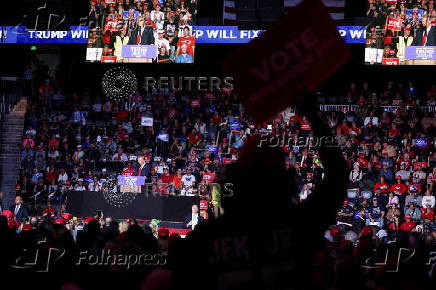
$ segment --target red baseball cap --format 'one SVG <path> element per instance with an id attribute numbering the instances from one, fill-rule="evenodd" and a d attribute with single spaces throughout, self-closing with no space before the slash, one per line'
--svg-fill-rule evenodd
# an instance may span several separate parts
<path id="1" fill-rule="evenodd" d="M 72 214 L 70 213 L 63 213 L 62 216 L 66 221 L 68 221 L 72 218 Z"/>
<path id="2" fill-rule="evenodd" d="M 66 222 L 66 220 L 62 218 L 59 218 L 55 220 L 54 223 L 55 224 L 59 224 L 63 226 L 65 226 Z"/>

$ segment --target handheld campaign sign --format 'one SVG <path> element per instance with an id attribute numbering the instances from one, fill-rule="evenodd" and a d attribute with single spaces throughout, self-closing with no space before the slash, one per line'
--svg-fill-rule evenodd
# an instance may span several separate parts
<path id="1" fill-rule="evenodd" d="M 123 13 L 123 17 L 124 21 L 127 21 L 128 20 L 130 11 L 124 11 Z M 135 10 L 136 11 L 132 11 L 133 16 L 133 20 L 137 21 L 136 20 L 136 18 L 139 16 L 140 12 Z"/>
<path id="2" fill-rule="evenodd" d="M 152 127 L 153 125 L 153 118 L 151 117 L 141 117 L 141 126 Z"/>
<path id="3" fill-rule="evenodd" d="M 320 0 L 305 0 L 298 6 L 294 8 L 281 20 L 241 49 L 224 60 L 223 67 L 226 73 L 234 77 L 235 83 L 235 88 L 247 110 L 256 122 L 262 122 L 293 104 L 300 102 L 303 91 L 307 90 L 312 91 L 326 79 L 340 68 L 343 64 L 347 62 L 351 55 L 328 13 Z"/>
<path id="4" fill-rule="evenodd" d="M 164 133 L 160 132 L 159 133 L 157 137 L 157 139 L 162 141 L 164 142 L 168 142 L 169 140 L 169 134 Z"/>
<path id="5" fill-rule="evenodd" d="M 387 25 L 388 30 L 397 31 L 401 31 L 402 24 L 402 20 L 401 18 L 397 18 L 389 17 L 388 20 L 388 27 Z"/>
<path id="6" fill-rule="evenodd" d="M 415 146 L 421 148 L 426 148 L 427 146 L 427 138 L 421 138 L 419 139 L 415 139 Z"/>
<path id="7" fill-rule="evenodd" d="M 414 11 L 417 15 L 419 21 L 423 20 L 422 19 L 423 13 L 424 15 L 424 10 L 422 9 L 408 9 L 406 12 L 406 19 L 409 21 L 411 21 L 413 17 L 413 15 Z"/>

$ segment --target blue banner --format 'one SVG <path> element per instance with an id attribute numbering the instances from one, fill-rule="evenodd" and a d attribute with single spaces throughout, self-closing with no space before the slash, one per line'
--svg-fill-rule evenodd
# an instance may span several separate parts
<path id="1" fill-rule="evenodd" d="M 1 39 L 0 43 L 87 43 L 88 35 L 88 26 L 72 26 L 69 31 L 35 31 L 29 30 L 25 27 L 21 26 L 13 27 L 15 26 L 5 26 L 4 29 L 4 34 L 1 35 Z"/>
<path id="2" fill-rule="evenodd" d="M 366 31 L 367 27 L 365 26 L 337 26 L 338 30 L 340 34 L 344 39 L 346 43 L 365 43 L 366 41 Z"/>
<path id="3" fill-rule="evenodd" d="M 157 138 L 157 139 L 162 141 L 164 142 L 168 142 L 169 140 L 169 134 L 165 133 L 159 132 Z"/>
<path id="4" fill-rule="evenodd" d="M 21 26 L 15 27 L 6 25 L 4 33 L 0 32 L 1 43 L 87 43 L 88 33 L 88 26 L 72 26 L 69 31 L 30 31 L 25 27 Z M 238 30 L 237 26 L 197 26 L 193 28 L 196 33 L 196 43 L 247 43 L 261 34 L 262 30 Z M 337 26 L 341 35 L 347 43 L 365 43 L 366 33 L 366 27 L 356 26 Z"/>
<path id="5" fill-rule="evenodd" d="M 230 122 L 230 129 L 233 130 L 240 130 L 241 128 L 241 124 L 243 123 L 239 122 Z"/>
<path id="6" fill-rule="evenodd" d="M 406 19 L 410 21 L 412 20 L 413 16 L 413 12 L 416 12 L 418 17 L 418 20 L 421 21 L 422 19 L 423 13 L 424 15 L 424 10 L 422 9 L 407 9 L 406 14 Z"/>
<path id="7" fill-rule="evenodd" d="M 194 30 L 196 37 L 196 43 L 247 43 L 261 34 L 262 30 L 238 30 L 238 26 L 195 26 Z M 365 43 L 366 39 L 366 26 L 338 26 L 339 33 L 344 39 L 348 43 Z"/>
<path id="8" fill-rule="evenodd" d="M 238 26 L 197 26 L 192 29 L 195 31 L 196 43 L 248 43 L 253 39 L 259 36 L 262 30 L 238 30 Z"/>
<path id="9" fill-rule="evenodd" d="M 124 11 L 123 15 L 123 19 L 124 21 L 128 21 L 128 19 L 130 11 Z M 137 10 L 133 11 L 133 18 L 136 22 L 136 19 L 139 15 L 140 14 L 139 11 L 135 11 Z"/>
<path id="10" fill-rule="evenodd" d="M 218 146 L 216 145 L 207 145 L 207 148 L 210 153 L 216 154 L 218 151 Z"/>

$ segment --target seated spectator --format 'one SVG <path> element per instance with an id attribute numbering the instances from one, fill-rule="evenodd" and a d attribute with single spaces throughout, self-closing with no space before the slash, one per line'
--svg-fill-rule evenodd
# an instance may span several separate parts
<path id="1" fill-rule="evenodd" d="M 410 215 L 406 215 L 405 218 L 405 222 L 401 224 L 400 229 L 407 232 L 411 231 L 415 231 L 416 224 L 412 219 Z"/>
<path id="2" fill-rule="evenodd" d="M 384 210 L 379 204 L 378 206 L 378 202 L 377 198 L 373 198 L 372 201 L 372 205 L 370 209 L 368 214 L 367 225 L 376 225 L 380 228 L 383 228 L 384 224 L 385 211 Z"/>
<path id="3" fill-rule="evenodd" d="M 406 208 L 404 214 L 405 212 L 405 216 L 409 215 L 413 221 L 417 222 L 417 223 L 421 222 L 421 212 L 419 208 L 416 208 L 416 207 L 415 203 L 411 202 L 409 206 L 409 208 Z"/>

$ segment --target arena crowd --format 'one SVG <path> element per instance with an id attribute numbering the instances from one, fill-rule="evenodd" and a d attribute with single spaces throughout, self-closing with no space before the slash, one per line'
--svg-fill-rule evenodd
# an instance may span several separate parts
<path id="1" fill-rule="evenodd" d="M 212 192 L 198 190 L 198 184 L 218 179 L 224 165 L 237 160 L 240 149 L 249 135 L 275 136 L 287 156 L 283 161 L 288 169 L 295 173 L 298 189 L 290 203 L 303 204 L 313 190 L 323 182 L 324 168 L 317 152 L 317 139 L 311 134 L 311 124 L 298 108 L 286 110 L 273 118 L 270 123 L 254 124 L 230 88 L 208 92 L 137 92 L 123 102 L 113 101 L 103 95 L 92 95 L 87 92 L 63 91 L 52 78 L 38 84 L 38 90 L 30 100 L 23 137 L 20 175 L 16 188 L 16 207 L 3 211 L 0 221 L 2 234 L 10 237 L 1 242 L 15 246 L 5 254 L 13 264 L 21 247 L 35 247 L 36 240 L 48 237 L 53 244 L 69 249 L 71 255 L 77 254 L 78 249 L 98 252 L 104 249 L 121 247 L 126 241 L 137 245 L 139 253 L 152 247 L 154 253 L 167 255 L 171 264 L 171 245 L 180 243 L 179 235 L 169 237 L 165 229 L 158 230 L 134 220 L 117 221 L 109 217 L 74 217 L 65 210 L 64 198 L 66 191 L 103 191 L 105 182 L 118 174 L 128 175 L 135 172 L 137 156 L 143 156 L 146 162 L 146 177 L 154 186 L 155 193 L 169 195 L 212 195 Z M 348 196 L 337 214 L 337 220 L 324 234 L 326 249 L 319 253 L 317 266 L 333 273 L 330 278 L 317 272 L 319 282 L 342 287 L 344 272 L 355 270 L 353 277 L 375 281 L 378 273 L 369 270 L 388 248 L 396 250 L 403 247 L 420 252 L 406 266 L 418 264 L 422 267 L 409 270 L 426 280 L 432 278 L 434 265 L 429 256 L 436 245 L 436 225 L 434 220 L 436 167 L 435 133 L 436 119 L 436 87 L 415 87 L 413 82 L 401 83 L 388 82 L 382 90 L 374 90 L 369 83 L 351 83 L 342 96 L 318 93 L 319 115 L 326 123 L 336 138 L 332 146 L 339 146 L 348 165 L 348 172 L 341 172 L 349 177 Z M 366 265 L 369 256 L 375 260 Z"/>

